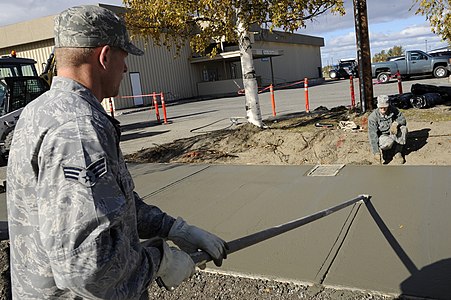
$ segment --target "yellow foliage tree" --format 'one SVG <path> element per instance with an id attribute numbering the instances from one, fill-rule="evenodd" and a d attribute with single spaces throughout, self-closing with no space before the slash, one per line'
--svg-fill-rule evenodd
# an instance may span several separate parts
<path id="1" fill-rule="evenodd" d="M 305 22 L 329 10 L 335 13 L 344 14 L 343 0 L 200 0 L 122 0 L 127 9 L 126 20 L 132 34 L 152 39 L 155 44 L 168 46 L 176 45 L 177 49 L 189 41 L 191 48 L 198 53 L 204 53 L 213 41 L 238 42 L 241 56 L 241 62 L 246 100 L 245 106 L 248 122 L 259 127 L 263 126 L 260 109 L 258 101 L 257 84 L 252 57 L 252 48 L 249 36 L 249 31 L 252 25 L 265 26 L 271 30 L 277 28 L 289 32 L 293 32 L 300 28 L 305 26 Z M 213 47 L 211 55 L 215 55 L 217 48 Z"/>
<path id="2" fill-rule="evenodd" d="M 450 0 L 414 0 L 418 7 L 414 13 L 424 15 L 430 23 L 432 32 L 440 36 L 445 41 L 451 44 L 451 19 Z"/>
<path id="3" fill-rule="evenodd" d="M 394 47 L 389 49 L 387 52 L 384 50 L 381 51 L 381 52 L 374 55 L 372 60 L 374 61 L 372 62 L 381 62 L 386 61 L 391 57 L 404 55 L 405 51 L 402 47 L 403 46 L 397 46 L 395 45 Z"/>

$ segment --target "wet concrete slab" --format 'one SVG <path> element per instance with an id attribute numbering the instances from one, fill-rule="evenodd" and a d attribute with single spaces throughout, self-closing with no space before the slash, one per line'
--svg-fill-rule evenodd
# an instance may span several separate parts
<path id="1" fill-rule="evenodd" d="M 299 228 L 230 255 L 220 270 L 274 278 L 372 290 L 380 292 L 446 299 L 451 299 L 451 241 L 448 237 L 451 230 L 451 166 L 343 166 L 336 176 L 307 176 L 314 166 L 248 166 L 214 165 L 143 164 L 128 166 L 135 180 L 136 190 L 147 203 L 156 205 L 174 216 L 181 216 L 191 223 L 217 234 L 228 241 L 297 219 L 338 204 L 362 194 L 371 194 L 371 200 L 365 204 L 356 204 Z M 0 194 L 0 219 L 4 224 L 6 220 L 5 194 Z M 212 263 L 209 268 L 216 268 Z"/>
<path id="2" fill-rule="evenodd" d="M 346 166 L 335 176 L 306 177 L 313 166 L 205 166 L 200 166 L 172 165 L 172 169 L 135 177 L 137 189 L 147 202 L 158 206 L 175 216 L 180 215 L 190 222 L 218 234 L 226 240 L 231 240 L 302 217 L 335 205 L 362 194 L 373 196 L 368 204 L 357 204 L 285 234 L 230 255 L 221 269 L 253 275 L 373 290 L 390 293 L 449 299 L 451 294 L 451 241 L 448 237 L 451 229 L 451 219 L 448 215 L 451 210 L 451 167 L 425 166 Z M 198 173 L 187 176 L 187 167 Z M 166 181 L 168 188 L 162 189 L 160 180 Z M 183 171 L 184 176 L 176 176 L 178 169 Z M 160 191 L 155 192 L 156 185 Z"/>
<path id="3" fill-rule="evenodd" d="M 353 178 L 356 185 L 363 187 L 373 196 L 372 200 L 360 211 L 343 247 L 332 267 L 326 282 L 330 284 L 341 284 L 385 291 L 438 299 L 451 299 L 451 241 L 448 233 L 451 229 L 451 219 L 448 215 L 451 211 L 451 167 L 423 167 L 414 167 L 370 168 L 348 168 L 349 173 L 342 174 Z M 368 185 L 370 177 L 376 186 Z M 354 177 L 353 174 L 362 174 Z"/>

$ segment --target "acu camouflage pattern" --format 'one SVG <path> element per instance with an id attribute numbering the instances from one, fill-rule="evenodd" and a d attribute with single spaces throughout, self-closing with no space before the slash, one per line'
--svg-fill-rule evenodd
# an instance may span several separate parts
<path id="1" fill-rule="evenodd" d="M 401 126 L 406 126 L 407 124 L 406 120 L 404 116 L 400 110 L 395 106 L 389 105 L 389 109 L 385 115 L 381 114 L 378 108 L 377 108 L 369 115 L 368 120 L 368 129 L 369 141 L 372 153 L 375 154 L 379 153 L 379 135 L 390 135 L 390 132 L 389 132 L 391 124 L 395 121 Z"/>
<path id="2" fill-rule="evenodd" d="M 146 294 L 147 286 L 154 278 L 160 262 L 160 249 L 141 244 L 139 240 L 157 237 L 166 237 L 175 220 L 156 207 L 144 203 L 134 191 L 134 184 L 122 156 L 119 146 L 119 130 L 113 119 L 109 117 L 93 94 L 83 86 L 67 78 L 55 77 L 50 90 L 25 107 L 17 124 L 9 158 L 7 173 L 7 197 L 11 258 L 12 293 L 15 299 L 138 299 Z M 99 160 L 107 172 L 98 172 L 93 186 L 65 178 L 64 166 L 78 167 L 86 170 Z"/>
<path id="3" fill-rule="evenodd" d="M 81 48 L 85 47 L 90 48 L 107 45 L 120 48 L 129 53 L 135 55 L 143 55 L 144 52 L 131 43 L 124 21 L 110 10 L 93 5 L 80 6 L 72 7 L 59 14 L 55 19 L 54 29 L 55 39 L 55 47 L 68 47 Z"/>

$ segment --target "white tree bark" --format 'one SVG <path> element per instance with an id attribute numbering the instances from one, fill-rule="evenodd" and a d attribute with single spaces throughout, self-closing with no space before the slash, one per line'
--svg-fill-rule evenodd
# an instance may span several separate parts
<path id="1" fill-rule="evenodd" d="M 241 64 L 245 94 L 245 99 L 246 117 L 249 123 L 259 127 L 263 127 L 261 112 L 259 102 L 258 91 L 258 87 L 253 61 L 251 41 L 249 35 L 248 29 L 244 27 L 242 23 L 238 17 L 238 23 L 237 27 L 238 31 L 239 45 Z"/>

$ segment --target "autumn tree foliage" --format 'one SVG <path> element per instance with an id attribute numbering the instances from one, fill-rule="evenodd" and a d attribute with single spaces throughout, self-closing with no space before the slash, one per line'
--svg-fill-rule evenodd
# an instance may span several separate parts
<path id="1" fill-rule="evenodd" d="M 251 45 L 249 34 L 250 27 L 255 25 L 273 29 L 279 29 L 289 32 L 293 32 L 305 26 L 305 22 L 329 10 L 335 13 L 344 14 L 343 0 L 151 0 L 123 0 L 124 4 L 127 9 L 126 19 L 132 34 L 152 39 L 155 44 L 170 47 L 174 44 L 178 49 L 188 41 L 194 52 L 198 53 L 214 55 L 219 48 L 219 42 L 238 43 L 240 49 L 243 80 L 246 97 L 246 115 L 249 122 L 259 127 L 263 126 L 258 100 L 256 76 L 253 65 Z M 208 47 L 210 51 L 206 51 Z"/>
<path id="2" fill-rule="evenodd" d="M 374 55 L 372 61 L 375 62 L 380 62 L 387 61 L 390 57 L 401 56 L 405 54 L 405 50 L 401 47 L 403 46 L 396 46 L 396 45 L 392 48 L 391 48 L 387 51 L 383 50 L 380 52 Z"/>
<path id="3" fill-rule="evenodd" d="M 414 0 L 418 6 L 415 13 L 423 15 L 430 23 L 432 32 L 440 36 L 445 41 L 451 44 L 451 9 L 450 0 Z"/>

